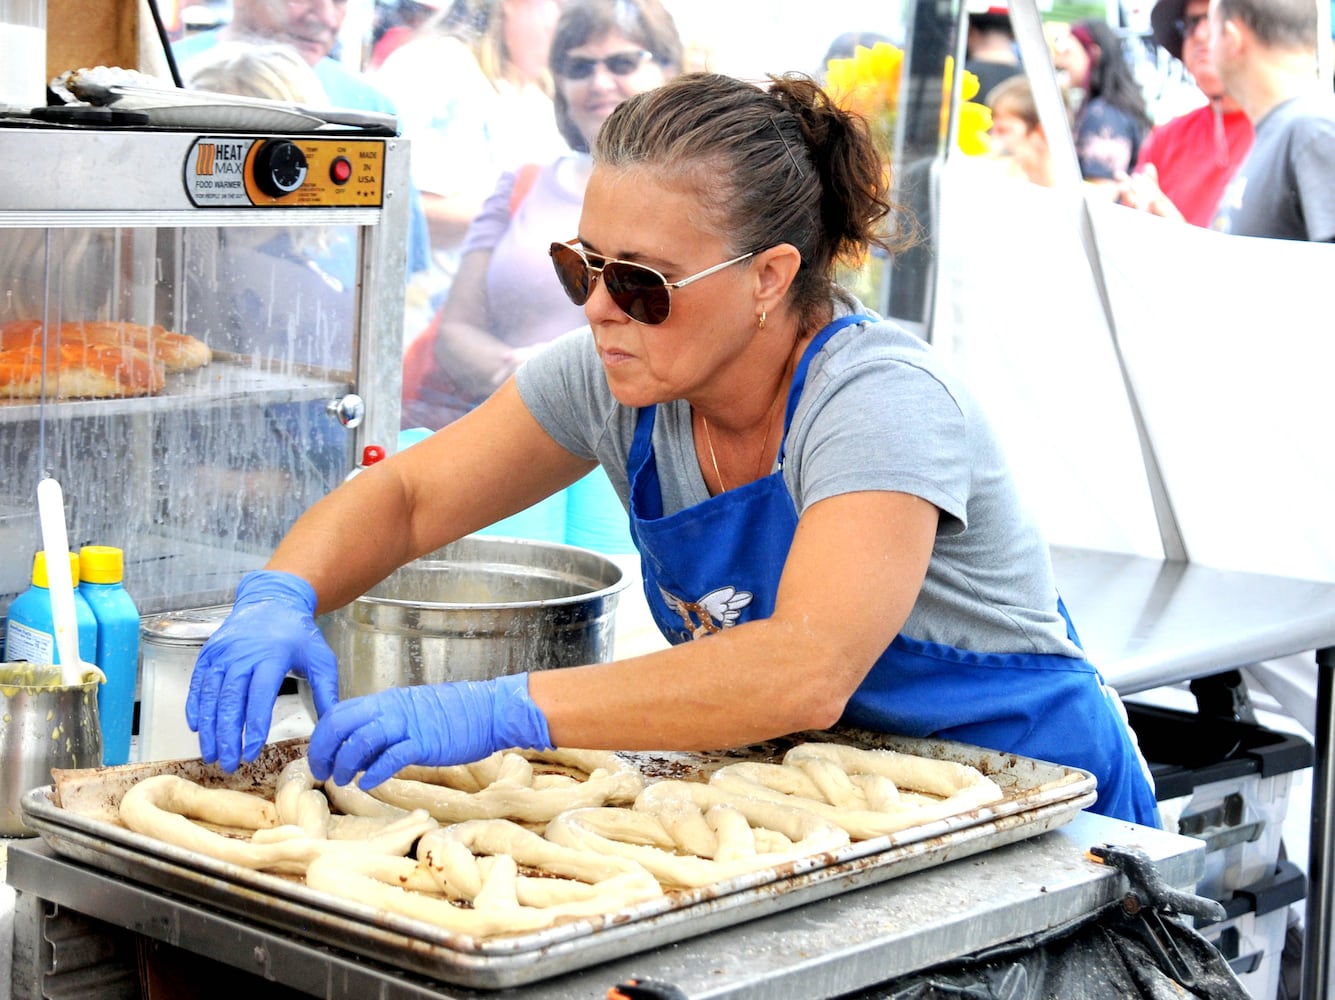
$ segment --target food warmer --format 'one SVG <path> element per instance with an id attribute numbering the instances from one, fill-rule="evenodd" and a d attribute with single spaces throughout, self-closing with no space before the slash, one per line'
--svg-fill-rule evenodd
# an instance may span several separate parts
<path id="1" fill-rule="evenodd" d="M 240 105 L 171 110 L 162 124 L 108 109 L 75 109 L 56 122 L 0 118 L 0 273 L 0 331 L 38 330 L 30 345 L 46 375 L 17 397 L 12 363 L 0 386 L 0 617 L 27 580 L 33 552 L 40 546 L 34 488 L 41 477 L 53 474 L 65 490 L 71 546 L 92 543 L 120 546 L 126 553 L 126 583 L 142 613 L 225 603 L 242 573 L 259 567 L 298 513 L 341 482 L 367 443 L 393 447 L 398 433 L 403 304 L 409 211 L 408 144 L 394 136 L 392 118 L 347 125 Z M 112 391 L 77 384 L 62 348 L 90 324 L 111 322 L 126 330 L 163 329 L 204 342 L 212 361 L 190 371 L 166 371 L 160 385 Z"/>

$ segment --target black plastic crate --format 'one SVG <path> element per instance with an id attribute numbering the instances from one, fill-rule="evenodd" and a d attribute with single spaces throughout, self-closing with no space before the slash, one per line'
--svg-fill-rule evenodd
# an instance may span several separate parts
<path id="1" fill-rule="evenodd" d="M 1204 840 L 1207 846 L 1206 874 L 1196 888 L 1199 894 L 1222 900 L 1273 873 L 1278 863 L 1292 774 L 1313 765 L 1313 747 L 1302 737 L 1243 722 L 1139 704 L 1127 704 L 1128 717 L 1153 776 L 1166 825 L 1177 832 Z"/>

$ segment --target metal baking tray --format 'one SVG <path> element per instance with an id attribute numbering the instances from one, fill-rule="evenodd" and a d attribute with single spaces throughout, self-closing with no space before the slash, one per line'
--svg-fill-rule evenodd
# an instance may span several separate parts
<path id="1" fill-rule="evenodd" d="M 116 810 L 120 796 L 135 780 L 168 771 L 213 787 L 232 787 L 267 793 L 285 762 L 305 752 L 305 739 L 270 745 L 256 762 L 229 776 L 197 760 L 94 769 L 62 775 L 59 803 L 55 785 L 31 790 L 21 799 L 24 819 L 57 853 L 124 878 L 198 901 L 277 929 L 445 982 L 480 989 L 508 988 L 555 976 L 1033 837 L 1063 825 L 1096 799 L 1095 779 L 1085 771 L 945 741 L 902 738 L 856 730 L 800 734 L 727 753 L 627 753 L 650 779 L 700 777 L 717 767 L 740 760 L 776 760 L 798 742 L 835 740 L 863 747 L 880 747 L 972 765 L 996 781 L 1006 795 L 1002 801 L 959 815 L 692 890 L 668 892 L 664 897 L 605 914 L 517 935 L 477 938 L 309 889 L 300 880 L 242 868 L 136 834 L 120 825 Z"/>

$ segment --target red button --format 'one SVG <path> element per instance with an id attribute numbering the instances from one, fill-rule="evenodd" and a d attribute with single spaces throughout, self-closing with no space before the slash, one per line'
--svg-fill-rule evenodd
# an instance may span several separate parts
<path id="1" fill-rule="evenodd" d="M 333 160 L 330 167 L 330 177 L 333 182 L 340 185 L 345 184 L 349 181 L 352 175 L 353 168 L 349 160 L 345 157 L 340 156 Z"/>

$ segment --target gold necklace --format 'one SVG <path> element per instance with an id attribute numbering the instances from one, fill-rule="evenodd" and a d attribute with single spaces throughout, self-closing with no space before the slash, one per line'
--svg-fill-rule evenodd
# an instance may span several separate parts
<path id="1" fill-rule="evenodd" d="M 774 417 L 777 410 L 777 403 L 784 393 L 780 392 L 776 396 L 769 413 L 766 432 L 758 458 L 755 476 L 758 480 L 764 470 L 764 459 L 767 453 L 770 439 L 773 433 L 774 425 Z M 722 478 L 717 461 L 707 417 L 702 413 L 701 418 L 712 467 L 722 492 L 726 492 L 729 488 Z"/>
<path id="2" fill-rule="evenodd" d="M 720 492 L 726 492 L 728 488 L 722 478 L 717 461 L 707 418 L 701 413 L 702 424 L 705 432 L 707 446 L 716 479 L 720 486 Z"/>

